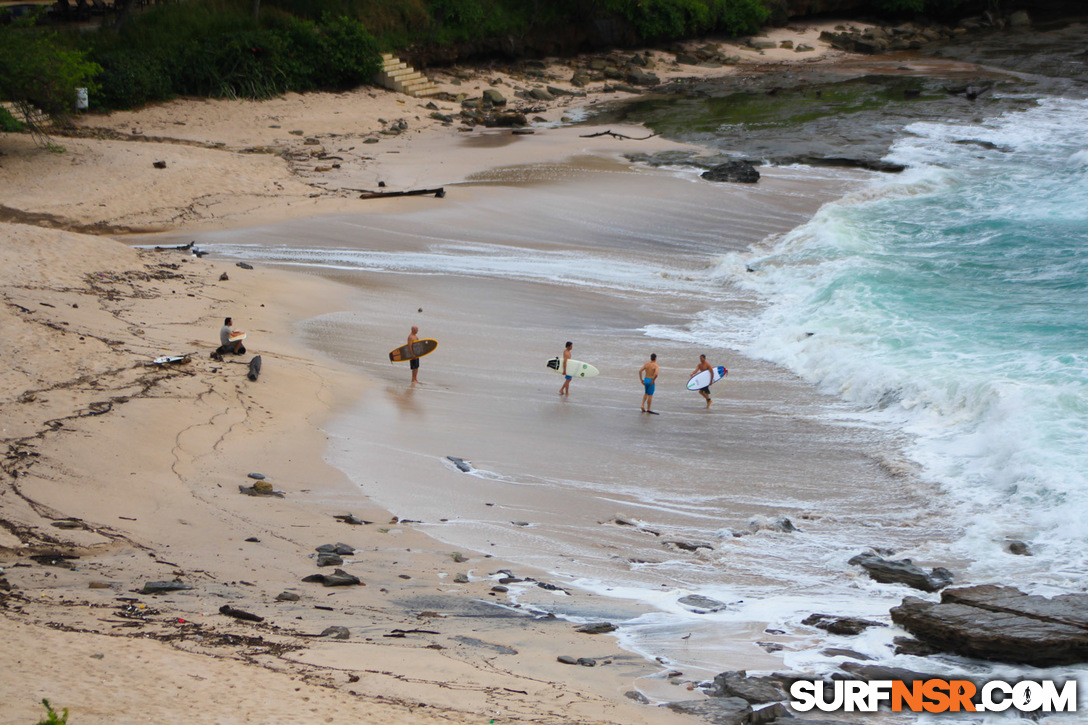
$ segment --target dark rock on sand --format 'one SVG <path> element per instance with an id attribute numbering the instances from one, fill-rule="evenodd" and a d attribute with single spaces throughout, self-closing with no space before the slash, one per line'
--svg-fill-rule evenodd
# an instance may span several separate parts
<path id="1" fill-rule="evenodd" d="M 847 563 L 863 567 L 871 578 L 882 583 L 901 583 L 928 592 L 936 592 L 953 583 L 953 576 L 948 570 L 940 567 L 935 568 L 928 574 L 922 569 L 912 563 L 910 559 L 888 560 L 869 552 L 852 557 Z"/>
<path id="2" fill-rule="evenodd" d="M 330 626 L 321 632 L 320 636 L 332 639 L 342 640 L 346 640 L 350 638 L 350 632 L 348 628 L 341 626 Z"/>
<path id="3" fill-rule="evenodd" d="M 351 525 L 364 525 L 372 523 L 372 522 L 361 519 L 352 514 L 341 514 L 332 516 L 338 520 Z"/>
<path id="4" fill-rule="evenodd" d="M 723 163 L 702 173 L 701 178 L 711 181 L 718 182 L 754 183 L 759 181 L 760 175 L 751 162 L 740 160 Z"/>
<path id="5" fill-rule="evenodd" d="M 303 582 L 311 582 L 322 583 L 325 587 L 363 585 L 360 579 L 338 568 L 331 574 L 316 574 L 308 576 L 302 579 Z"/>
<path id="6" fill-rule="evenodd" d="M 803 625 L 815 627 L 836 635 L 857 635 L 872 627 L 884 627 L 888 625 L 879 622 L 853 617 L 840 617 L 832 615 L 814 613 L 805 618 L 802 622 Z"/>
<path id="7" fill-rule="evenodd" d="M 587 624 L 577 628 L 577 632 L 589 634 L 597 634 L 608 633 L 616 630 L 618 628 L 614 624 L 607 622 L 602 622 L 596 623 Z"/>
<path id="8" fill-rule="evenodd" d="M 274 490 L 270 482 L 264 481 L 258 481 L 252 486 L 239 485 L 240 492 L 246 495 L 255 496 L 266 496 L 279 498 L 283 498 L 285 495 L 284 491 Z"/>
<path id="9" fill-rule="evenodd" d="M 1088 594 L 1067 594 L 1050 598 L 1026 594 L 1012 587 L 983 585 L 944 591 L 940 604 L 911 597 L 905 598 L 901 605 L 891 610 L 892 619 L 922 642 L 944 651 L 983 659 L 1042 667 L 1066 665 L 1088 661 Z"/>
<path id="10" fill-rule="evenodd" d="M 283 591 L 275 597 L 276 601 L 298 601 L 302 598 L 296 593 L 287 591 Z"/>
<path id="11" fill-rule="evenodd" d="M 710 613 L 725 610 L 728 606 L 727 604 L 711 598 L 700 595 L 687 595 L 677 600 L 678 604 L 685 607 L 698 614 Z"/>
<path id="12" fill-rule="evenodd" d="M 332 553 L 320 553 L 317 557 L 317 567 L 336 566 L 342 565 L 344 562 L 343 558 L 336 554 Z"/>
<path id="13" fill-rule="evenodd" d="M 649 704 L 650 700 L 646 696 L 639 692 L 634 690 L 626 692 L 624 696 L 632 700 L 641 704 Z"/>
<path id="14" fill-rule="evenodd" d="M 343 543 L 339 543 L 333 544 L 324 544 L 315 548 L 318 553 L 331 553 L 343 556 L 349 556 L 355 554 L 355 548 Z"/>
<path id="15" fill-rule="evenodd" d="M 158 594 L 192 589 L 190 586 L 179 581 L 153 581 L 146 583 L 140 591 L 141 594 Z"/>
<path id="16" fill-rule="evenodd" d="M 572 665 L 577 665 L 578 661 L 577 659 L 568 655 L 562 655 L 557 657 L 557 661 L 563 664 Z"/>
<path id="17" fill-rule="evenodd" d="M 590 658 L 577 658 L 577 664 L 584 667 L 595 667 L 597 663 L 596 659 Z"/>
<path id="18" fill-rule="evenodd" d="M 469 472 L 472 470 L 472 466 L 466 461 L 464 459 L 452 456 L 447 456 L 447 459 L 453 463 L 458 469 L 464 472 Z"/>
<path id="19" fill-rule="evenodd" d="M 774 674 L 765 676 L 749 677 L 745 670 L 722 672 L 715 677 L 711 686 L 703 690 L 711 697 L 740 698 L 751 704 L 757 704 L 782 701 L 788 699 L 788 688 L 795 679 L 785 675 Z"/>

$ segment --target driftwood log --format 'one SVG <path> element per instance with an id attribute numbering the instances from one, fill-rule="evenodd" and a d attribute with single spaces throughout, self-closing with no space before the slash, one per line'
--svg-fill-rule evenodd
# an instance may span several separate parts
<path id="1" fill-rule="evenodd" d="M 260 354 L 250 360 L 249 364 L 249 368 L 247 376 L 250 381 L 257 381 L 259 375 L 261 370 L 262 360 Z"/>
<path id="2" fill-rule="evenodd" d="M 582 138 L 592 138 L 606 136 L 611 136 L 618 139 L 635 140 L 646 140 L 659 135 L 656 132 L 644 137 L 632 137 L 607 130 L 606 131 L 580 136 Z"/>
<path id="3" fill-rule="evenodd" d="M 360 199 L 379 199 L 394 196 L 430 196 L 433 194 L 435 199 L 440 199 L 446 195 L 446 190 L 441 186 L 437 188 L 413 188 L 406 192 L 372 192 L 364 191 L 359 196 Z"/>

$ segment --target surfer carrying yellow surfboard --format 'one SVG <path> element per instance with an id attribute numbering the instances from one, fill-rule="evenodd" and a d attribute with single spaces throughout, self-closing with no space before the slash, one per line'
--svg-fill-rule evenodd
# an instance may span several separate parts
<path id="1" fill-rule="evenodd" d="M 410 359 L 411 379 L 411 383 L 413 386 L 418 384 L 418 372 L 420 364 L 419 357 L 414 357 Z M 410 333 L 407 339 L 407 344 L 410 350 L 413 344 L 419 340 L 418 335 L 419 330 L 417 326 L 412 326 Z"/>

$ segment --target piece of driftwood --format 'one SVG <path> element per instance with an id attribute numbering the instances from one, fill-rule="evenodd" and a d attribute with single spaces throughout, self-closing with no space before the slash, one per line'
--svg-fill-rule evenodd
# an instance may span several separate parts
<path id="1" fill-rule="evenodd" d="M 191 250 L 195 244 L 195 240 L 188 243 L 189 244 L 174 246 L 158 246 L 154 247 L 154 251 L 182 250 Z"/>
<path id="2" fill-rule="evenodd" d="M 261 370 L 262 360 L 260 354 L 250 360 L 249 364 L 249 368 L 247 376 L 250 381 L 256 382 Z"/>
<path id="3" fill-rule="evenodd" d="M 657 132 L 644 137 L 632 137 L 607 130 L 606 131 L 580 136 L 582 138 L 592 138 L 606 136 L 611 136 L 618 139 L 635 140 L 646 140 L 659 135 Z"/>
<path id="4" fill-rule="evenodd" d="M 365 199 L 408 196 L 433 195 L 437 198 L 443 198 L 445 195 L 444 188 L 419 189 L 402 191 L 371 191 L 363 190 L 359 198 Z"/>
<path id="5" fill-rule="evenodd" d="M 219 612 L 226 616 L 245 621 L 258 622 L 264 622 L 264 617 L 239 609 L 226 605 L 220 607 Z"/>

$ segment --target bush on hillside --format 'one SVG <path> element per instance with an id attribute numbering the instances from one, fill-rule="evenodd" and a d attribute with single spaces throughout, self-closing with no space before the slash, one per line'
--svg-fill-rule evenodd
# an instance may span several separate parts
<path id="1" fill-rule="evenodd" d="M 97 108 L 127 108 L 178 95 L 261 99 L 291 91 L 350 88 L 369 81 L 381 66 L 377 43 L 361 23 L 350 18 L 327 16 L 317 23 L 272 10 L 263 13 L 260 24 L 247 14 L 195 2 L 180 6 L 158 6 L 133 19 L 118 31 L 104 29 L 91 39 L 89 52 L 105 69 L 101 91 L 93 99 Z"/>

